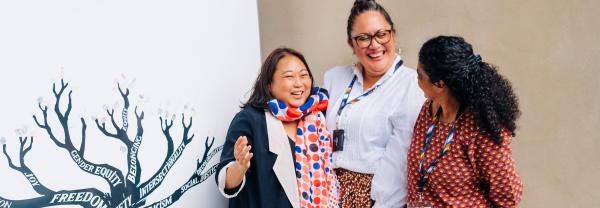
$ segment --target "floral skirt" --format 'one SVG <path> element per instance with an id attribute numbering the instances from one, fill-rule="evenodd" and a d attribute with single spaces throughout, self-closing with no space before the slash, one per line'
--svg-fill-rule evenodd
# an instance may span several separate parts
<path id="1" fill-rule="evenodd" d="M 374 174 L 367 174 L 355 172 L 340 168 L 334 170 L 339 180 L 340 191 L 339 189 L 340 199 L 340 204 L 342 208 L 357 208 L 372 207 L 374 202 L 371 198 L 370 194 L 371 188 L 371 182 Z"/>

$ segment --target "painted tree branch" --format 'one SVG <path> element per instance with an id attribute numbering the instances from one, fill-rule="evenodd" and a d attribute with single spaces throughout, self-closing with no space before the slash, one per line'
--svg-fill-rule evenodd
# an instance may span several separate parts
<path id="1" fill-rule="evenodd" d="M 125 177 L 125 189 L 119 193 L 119 201 L 115 200 L 113 201 L 116 207 L 129 207 L 135 200 L 135 202 L 139 201 L 137 186 L 139 185 L 141 176 L 141 167 L 138 156 L 139 150 L 143 137 L 143 128 L 142 121 L 144 117 L 144 112 L 142 111 L 138 112 L 137 105 L 134 111 L 137 123 L 137 131 L 134 139 L 132 142 L 127 132 L 129 126 L 128 117 L 129 108 L 130 104 L 128 96 L 129 96 L 129 89 L 125 88 L 125 90 L 118 85 L 118 89 L 124 103 L 124 106 L 122 110 L 122 126 L 120 126 L 115 122 L 114 109 L 107 110 L 107 113 L 110 118 L 112 125 L 116 132 L 115 134 L 108 131 L 104 122 L 101 125 L 97 118 L 95 121 L 98 128 L 103 134 L 109 137 L 115 138 L 122 142 L 127 148 L 127 162 L 128 164 L 127 173 Z"/>
<path id="2" fill-rule="evenodd" d="M 183 137 L 181 143 L 177 149 L 173 150 L 170 145 L 172 144 L 172 138 L 169 131 L 173 124 L 173 120 L 169 123 L 166 119 L 164 120 L 165 126 L 163 129 L 163 133 L 167 139 L 168 143 L 170 141 L 168 150 L 166 155 L 169 155 L 168 159 L 164 161 L 158 171 L 147 181 L 143 183 L 138 186 L 139 190 L 139 195 L 140 199 L 143 199 L 155 190 L 163 181 L 165 177 L 170 171 L 173 165 L 176 163 L 187 146 L 193 139 L 194 135 L 189 136 L 189 131 L 191 128 L 193 120 L 190 116 L 188 125 L 185 124 L 185 115 L 182 114 Z M 163 123 L 162 116 L 161 119 L 161 127 Z"/>
<path id="3" fill-rule="evenodd" d="M 43 119 L 44 123 L 42 124 L 40 123 L 35 115 L 33 115 L 33 118 L 35 122 L 38 126 L 39 127 L 46 130 L 47 133 L 51 139 L 57 146 L 62 148 L 66 148 L 64 144 L 58 141 L 58 140 L 54 135 L 51 128 L 49 127 L 48 122 L 47 115 L 47 111 L 48 107 L 46 106 L 42 106 L 41 102 L 40 104 L 39 102 L 38 105 L 39 108 L 42 112 L 44 120 Z"/>
<path id="4" fill-rule="evenodd" d="M 129 127 L 128 116 L 130 104 L 128 97 L 130 93 L 128 88 L 121 88 L 118 83 L 118 89 L 124 103 L 121 116 L 122 120 L 120 127 L 114 116 L 114 109 L 106 109 L 114 130 L 108 130 L 104 121 L 100 122 L 95 118 L 96 125 L 103 135 L 123 142 L 127 148 L 127 158 L 128 166 L 127 175 L 123 175 L 121 170 L 106 164 L 97 164 L 87 161 L 84 157 L 86 149 L 86 133 L 87 125 L 85 120 L 81 117 L 81 142 L 79 148 L 75 148 L 68 125 L 68 121 L 72 108 L 72 90 L 67 89 L 69 84 L 61 80 L 60 85 L 53 84 L 52 91 L 55 98 L 54 111 L 64 132 L 64 138 L 57 138 L 53 131 L 54 129 L 48 122 L 48 107 L 39 102 L 38 107 L 42 113 L 42 117 L 32 116 L 38 127 L 45 130 L 48 135 L 57 147 L 67 150 L 71 158 L 80 169 L 91 174 L 102 177 L 109 184 L 110 192 L 105 194 L 94 188 L 74 190 L 52 191 L 41 184 L 31 170 L 26 166 L 24 157 L 32 148 L 33 138 L 20 138 L 19 160 L 12 160 L 6 150 L 6 145 L 3 146 L 3 152 L 7 157 L 9 165 L 12 169 L 19 171 L 29 180 L 30 184 L 40 196 L 34 198 L 22 200 L 11 200 L 0 197 L 0 208 L 6 205 L 10 207 L 32 207 L 66 205 L 79 205 L 85 207 L 115 207 L 119 208 L 132 207 L 140 207 L 146 205 L 146 197 L 158 188 L 181 156 L 194 137 L 190 130 L 194 120 L 190 117 L 187 125 L 184 113 L 181 119 L 182 131 L 182 138 L 179 146 L 175 148 L 173 138 L 170 131 L 173 126 L 173 120 L 159 117 L 162 131 L 167 143 L 167 153 L 159 169 L 146 181 L 141 184 L 140 179 L 142 168 L 138 156 L 144 133 L 142 122 L 144 118 L 144 112 L 135 107 L 134 113 L 136 118 L 137 128 L 134 139 L 130 140 L 127 132 Z M 211 141 L 207 136 L 204 144 L 205 148 L 202 158 L 197 161 L 196 170 L 189 179 L 182 187 L 167 198 L 149 205 L 153 207 L 169 206 L 180 198 L 183 193 L 205 180 L 216 172 L 216 165 L 205 171 L 203 171 L 212 157 L 222 150 L 222 146 L 211 150 L 214 143 L 214 137 Z M 65 111 L 61 111 L 61 99 L 66 91 L 69 91 Z"/>
<path id="5" fill-rule="evenodd" d="M 81 119 L 82 127 L 82 134 L 80 146 L 79 151 L 82 156 L 84 156 L 85 151 L 86 137 L 86 132 L 87 126 L 85 121 L 82 117 Z"/>
<path id="6" fill-rule="evenodd" d="M 135 111 L 138 128 L 136 135 L 133 141 L 131 141 L 127 133 L 128 127 L 128 111 L 130 104 L 128 96 L 129 96 L 129 90 L 127 87 L 124 91 L 118 83 L 118 89 L 124 103 L 124 106 L 122 110 L 122 126 L 120 126 L 115 122 L 114 109 L 110 110 L 107 110 L 107 113 L 116 132 L 117 133 L 112 133 L 107 130 L 105 123 L 100 124 L 97 118 L 95 121 L 98 128 L 104 135 L 120 140 L 127 147 L 128 163 L 128 168 L 126 178 L 127 180 L 126 187 L 136 187 L 139 183 L 141 175 L 141 168 L 138 157 L 138 150 L 143 138 L 143 129 L 141 121 L 143 120 L 144 114 L 143 110 L 140 114 L 138 114 L 136 105 Z"/>
<path id="7" fill-rule="evenodd" d="M 126 133 L 128 129 L 128 109 L 130 104 L 129 101 L 128 97 L 129 95 L 129 91 L 128 87 L 124 93 L 122 89 L 121 88 L 119 83 L 118 85 L 118 89 L 124 101 L 124 106 L 122 112 L 122 118 L 123 128 L 122 128 Z"/>
<path id="8" fill-rule="evenodd" d="M 20 155 L 19 166 L 15 165 L 8 154 L 6 148 L 6 144 L 3 145 L 3 152 L 7 159 L 11 168 L 20 172 L 26 177 L 33 189 L 42 196 L 36 198 L 21 200 L 11 200 L 0 197 L 0 207 L 11 207 L 11 208 L 48 206 L 63 205 L 79 205 L 83 207 L 107 207 L 110 205 L 108 200 L 107 195 L 96 189 L 91 188 L 87 189 L 71 190 L 60 191 L 56 192 L 49 189 L 41 183 L 31 169 L 24 163 L 24 159 L 27 153 L 32 149 L 33 143 L 33 138 L 20 137 Z"/>
<path id="9" fill-rule="evenodd" d="M 68 86 L 68 83 L 66 83 L 61 78 L 61 88 L 59 92 L 57 94 L 56 89 L 56 83 L 53 84 L 53 92 L 56 99 L 56 101 L 54 106 L 54 110 L 58 118 L 60 123 L 63 128 L 64 136 L 64 141 L 65 145 L 69 146 L 73 146 L 72 141 L 70 137 L 70 133 L 68 125 L 68 118 L 70 114 L 72 107 L 72 91 L 69 91 L 68 95 L 68 99 L 67 108 L 64 114 L 60 111 L 60 99 L 65 90 Z"/>
<path id="10" fill-rule="evenodd" d="M 138 156 L 140 146 L 142 141 L 143 135 L 144 130 L 143 129 L 142 121 L 144 117 L 144 112 L 142 111 L 139 115 L 137 111 L 137 105 L 134 111 L 136 116 L 137 126 L 137 130 L 135 138 L 133 143 L 128 149 L 128 166 L 129 168 L 127 176 L 127 180 L 131 182 L 133 188 L 135 189 L 140 182 L 141 172 L 141 167 Z"/>
<path id="11" fill-rule="evenodd" d="M 7 159 L 10 167 L 15 170 L 23 174 L 27 179 L 32 187 L 38 194 L 43 195 L 48 194 L 53 192 L 45 186 L 39 182 L 36 176 L 30 168 L 25 164 L 24 159 L 27 153 L 31 150 L 33 143 L 33 137 L 29 139 L 26 137 L 19 137 L 20 142 L 19 161 L 18 166 L 14 164 L 11 158 L 8 154 L 6 148 L 6 144 L 3 145 L 3 152 Z M 29 140 L 29 146 L 27 144 Z"/>
<path id="12" fill-rule="evenodd" d="M 56 99 L 54 107 L 54 110 L 62 127 L 64 132 L 64 143 L 59 142 L 58 140 L 52 132 L 52 129 L 48 123 L 47 112 L 47 107 L 42 107 L 40 103 L 39 107 L 43 115 L 43 124 L 39 122 L 36 116 L 33 116 L 34 120 L 39 127 L 46 130 L 52 140 L 59 147 L 68 151 L 69 151 L 71 157 L 78 167 L 84 171 L 102 178 L 110 185 L 111 193 L 120 193 L 124 192 L 124 176 L 120 170 L 112 166 L 105 164 L 97 164 L 87 161 L 83 156 L 81 149 L 79 150 L 75 148 L 71 140 L 68 125 L 68 118 L 72 108 L 72 100 L 71 95 L 72 91 L 69 92 L 69 97 L 67 107 L 67 109 L 63 115 L 60 110 L 60 101 L 63 94 L 68 85 L 64 80 L 61 80 L 61 87 L 59 91 L 56 90 L 56 84 L 53 84 L 53 93 Z M 85 121 L 82 120 L 83 126 L 82 131 L 82 135 L 85 135 L 85 127 L 86 129 Z M 85 144 L 84 136 L 81 143 Z"/>
<path id="13" fill-rule="evenodd" d="M 106 123 L 104 122 L 100 125 L 98 120 L 96 117 L 95 122 L 96 124 L 101 131 L 103 133 L 107 136 L 112 137 L 118 139 L 119 139 L 118 135 L 116 134 L 119 132 L 115 133 L 110 133 L 106 128 Z M 107 114 L 110 116 L 112 116 L 114 112 L 114 110 L 110 111 L 111 110 L 106 109 Z"/>
<path id="14" fill-rule="evenodd" d="M 209 137 L 207 137 L 205 141 L 205 150 L 204 152 L 201 160 L 199 159 L 197 163 L 197 172 L 198 170 L 202 171 L 208 163 L 212 157 L 222 150 L 223 146 L 220 146 L 209 152 L 208 149 L 209 151 L 212 147 L 214 143 L 215 138 L 213 136 L 212 141 L 211 139 L 209 144 Z"/>
<path id="15" fill-rule="evenodd" d="M 161 129 L 166 139 L 167 145 L 167 154 L 165 155 L 165 159 L 163 160 L 163 164 L 166 163 L 166 162 L 173 151 L 174 147 L 174 143 L 172 138 L 170 134 L 170 129 L 173 125 L 173 121 L 171 119 L 170 124 L 168 119 L 163 119 L 161 115 L 159 118 L 159 119 L 161 123 Z M 164 128 L 163 126 L 164 123 Z"/>
<path id="16" fill-rule="evenodd" d="M 205 172 L 203 173 L 204 168 L 213 156 L 217 153 L 222 150 L 223 146 L 219 146 L 211 151 L 210 149 L 214 142 L 214 137 L 209 144 L 209 138 L 207 137 L 205 141 L 205 148 L 202 159 L 198 160 L 197 169 L 194 173 L 188 180 L 188 181 L 177 190 L 167 197 L 161 200 L 144 207 L 152 208 L 167 207 L 178 201 L 185 192 L 209 178 L 212 174 L 216 173 L 216 171 L 218 164 L 214 165 Z M 145 204 L 135 204 L 138 206 L 142 206 Z"/>

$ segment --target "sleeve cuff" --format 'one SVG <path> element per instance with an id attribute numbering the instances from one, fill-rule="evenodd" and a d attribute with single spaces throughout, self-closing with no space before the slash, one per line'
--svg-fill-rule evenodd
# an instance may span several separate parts
<path id="1" fill-rule="evenodd" d="M 235 189 L 237 189 L 234 193 L 230 194 L 225 193 L 226 175 L 227 170 L 230 166 L 234 165 L 235 161 L 232 162 L 228 163 L 227 165 L 223 167 L 219 173 L 218 178 L 218 187 L 220 192 L 224 197 L 228 198 L 232 198 L 237 196 L 243 188 L 245 184 L 246 177 L 244 175 L 244 177 L 240 186 Z"/>

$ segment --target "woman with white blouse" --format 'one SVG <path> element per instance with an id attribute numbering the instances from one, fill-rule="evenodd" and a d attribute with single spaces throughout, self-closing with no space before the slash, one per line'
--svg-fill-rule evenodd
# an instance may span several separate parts
<path id="1" fill-rule="evenodd" d="M 333 157 L 335 170 L 340 184 L 341 207 L 403 207 L 406 203 L 406 166 L 407 152 L 411 139 L 414 125 L 420 109 L 425 99 L 423 93 L 418 85 L 416 71 L 404 65 L 400 56 L 396 52 L 396 32 L 390 17 L 383 7 L 374 1 L 359 1 L 354 3 L 349 16 L 347 28 L 348 43 L 359 62 L 350 66 L 336 67 L 326 72 L 324 79 L 324 87 L 330 91 L 330 100 L 326 116 L 327 126 L 334 137 L 334 152 Z"/>

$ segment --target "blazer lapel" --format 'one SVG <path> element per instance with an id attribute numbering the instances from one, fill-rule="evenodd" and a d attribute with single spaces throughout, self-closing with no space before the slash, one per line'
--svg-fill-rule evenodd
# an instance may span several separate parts
<path id="1" fill-rule="evenodd" d="M 281 121 L 274 117 L 269 111 L 265 112 L 269 145 L 269 151 L 277 155 L 276 161 L 273 166 L 273 170 L 276 176 L 283 187 L 284 190 L 287 197 L 294 208 L 300 208 L 300 202 L 293 160 L 287 135 L 284 129 Z"/>

